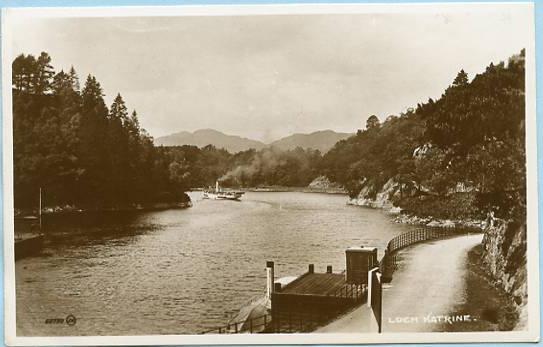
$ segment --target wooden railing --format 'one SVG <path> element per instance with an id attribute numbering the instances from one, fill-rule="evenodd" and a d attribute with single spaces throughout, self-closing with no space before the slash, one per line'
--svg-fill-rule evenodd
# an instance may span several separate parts
<path id="1" fill-rule="evenodd" d="M 346 284 L 339 288 L 332 294 L 330 296 L 338 297 L 341 298 L 352 299 L 356 302 L 363 301 L 367 298 L 367 289 L 365 285 L 351 284 Z"/>
<path id="2" fill-rule="evenodd" d="M 223 326 L 212 328 L 204 331 L 200 334 L 232 334 L 255 333 L 293 333 L 310 332 L 323 325 L 338 316 L 334 313 L 324 313 L 315 311 L 301 313 L 291 312 L 287 312 L 276 315 L 273 321 L 271 314 L 267 314 L 249 319 L 245 321 L 235 322 L 230 323 Z"/>
<path id="3" fill-rule="evenodd" d="M 264 332 L 271 324 L 271 314 L 265 314 L 260 316 L 237 322 L 232 322 L 222 326 L 209 329 L 201 333 L 204 334 L 208 334 L 212 333 L 217 334 L 228 334 L 249 333 Z"/>
<path id="4" fill-rule="evenodd" d="M 437 239 L 442 239 L 465 234 L 481 232 L 480 230 L 474 229 L 450 227 L 422 227 L 401 234 L 393 238 L 389 241 L 385 250 L 385 253 L 379 264 L 380 271 L 382 274 L 383 282 L 390 282 L 392 279 L 393 272 L 397 269 L 398 265 L 397 253 L 402 249 L 417 243 Z"/>
<path id="5" fill-rule="evenodd" d="M 311 312 L 283 312 L 275 315 L 274 319 L 268 328 L 263 332 L 268 333 L 302 333 L 311 332 L 322 326 L 327 324 L 338 316 L 338 312 L 321 312 L 316 310 Z"/>
<path id="6" fill-rule="evenodd" d="M 275 333 L 290 332 L 308 332 L 325 323 L 337 315 L 336 313 L 325 313 L 316 311 L 314 312 L 286 312 L 279 315 L 275 314 L 275 318 L 272 322 L 272 314 L 267 314 L 237 322 L 231 322 L 222 326 L 209 329 L 201 333 L 203 334 L 228 334 L 251 333 L 260 333 L 271 332 Z M 326 296 L 344 299 L 348 299 L 352 300 L 350 306 L 364 303 L 367 299 L 367 289 L 365 285 L 347 284 Z"/>

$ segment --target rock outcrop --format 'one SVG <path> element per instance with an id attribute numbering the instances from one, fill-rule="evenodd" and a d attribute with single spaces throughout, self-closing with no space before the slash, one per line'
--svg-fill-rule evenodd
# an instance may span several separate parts
<path id="1" fill-rule="evenodd" d="M 485 229 L 485 234 L 483 240 L 483 263 L 487 271 L 495 281 L 495 285 L 505 291 L 512 299 L 517 309 L 518 317 L 518 323 L 514 330 L 520 330 L 526 327 L 527 321 L 527 279 L 526 256 L 527 247 L 526 240 L 526 224 L 507 222 L 496 220 Z"/>
<path id="2" fill-rule="evenodd" d="M 318 191 L 334 193 L 345 193 L 345 189 L 339 184 L 334 182 L 332 182 L 325 176 L 320 176 L 316 178 L 308 185 L 308 188 L 312 191 Z"/>
<path id="3" fill-rule="evenodd" d="M 389 179 L 381 189 L 377 193 L 374 198 L 370 197 L 371 190 L 375 188 L 370 184 L 365 184 L 359 193 L 356 197 L 349 200 L 348 204 L 353 205 L 369 207 L 382 209 L 391 211 L 396 212 L 397 208 L 394 207 L 391 200 L 395 194 L 399 194 L 399 184 L 393 179 Z"/>

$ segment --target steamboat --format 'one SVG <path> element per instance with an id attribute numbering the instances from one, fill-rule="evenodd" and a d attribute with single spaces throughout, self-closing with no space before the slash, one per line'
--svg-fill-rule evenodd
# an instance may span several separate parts
<path id="1" fill-rule="evenodd" d="M 234 200 L 239 201 L 245 193 L 240 191 L 223 190 L 219 185 L 219 181 L 216 181 L 215 189 L 204 190 L 203 195 L 203 199 L 220 200 Z"/>

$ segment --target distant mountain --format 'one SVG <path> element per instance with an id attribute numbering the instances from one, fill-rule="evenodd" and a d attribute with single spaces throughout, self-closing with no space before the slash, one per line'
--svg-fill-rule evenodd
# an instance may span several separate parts
<path id="1" fill-rule="evenodd" d="M 173 146 L 180 145 L 194 145 L 199 147 L 203 147 L 210 144 L 218 148 L 223 148 L 232 153 L 247 150 L 252 148 L 258 150 L 267 147 L 274 147 L 283 150 L 293 149 L 297 147 L 317 149 L 324 153 L 333 147 L 335 143 L 354 134 L 348 133 L 338 133 L 331 130 L 318 131 L 310 134 L 295 134 L 275 141 L 268 145 L 262 142 L 232 135 L 228 135 L 212 129 L 202 129 L 192 133 L 185 131 L 161 137 L 155 138 L 155 145 Z"/>
<path id="2" fill-rule="evenodd" d="M 199 147 L 203 147 L 210 144 L 218 148 L 223 148 L 232 153 L 247 150 L 252 148 L 258 150 L 259 150 L 267 146 L 262 142 L 240 137 L 240 136 L 227 135 L 221 132 L 211 129 L 201 129 L 192 133 L 184 131 L 161 137 L 155 139 L 155 145 L 173 146 L 180 145 L 194 145 Z"/>
<path id="3" fill-rule="evenodd" d="M 351 133 L 340 133 L 329 130 L 325 130 L 323 131 L 319 131 L 308 134 L 294 134 L 275 141 L 270 144 L 270 146 L 284 150 L 293 149 L 297 147 L 317 149 L 324 153 L 331 149 L 338 141 L 342 140 L 354 135 Z"/>

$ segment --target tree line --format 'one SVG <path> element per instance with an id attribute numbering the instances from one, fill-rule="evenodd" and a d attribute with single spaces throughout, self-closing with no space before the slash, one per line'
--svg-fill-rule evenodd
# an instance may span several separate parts
<path id="1" fill-rule="evenodd" d="M 214 186 L 218 179 L 223 187 L 247 187 L 270 186 L 305 187 L 320 174 L 318 166 L 322 157 L 318 150 L 298 148 L 284 151 L 274 148 L 266 148 L 259 151 L 252 149 L 235 153 L 230 153 L 224 149 L 220 149 L 210 145 L 200 148 L 189 145 L 157 148 L 172 159 L 170 166 L 170 173 L 186 186 L 196 188 Z"/>
<path id="2" fill-rule="evenodd" d="M 153 140 L 139 124 L 136 111 L 129 112 L 121 95 L 117 95 L 110 107 L 105 104 L 102 87 L 94 76 L 88 75 L 81 89 L 78 75 L 73 67 L 67 72 L 63 71 L 55 72 L 48 54 L 43 52 L 36 58 L 32 55 L 20 54 L 12 63 L 13 121 L 14 200 L 16 208 L 36 208 L 39 188 L 43 188 L 46 204 L 50 206 L 72 205 L 82 208 L 111 208 L 158 202 L 186 201 L 185 187 L 170 175 L 169 165 L 171 161 L 167 154 L 154 147 Z"/>

